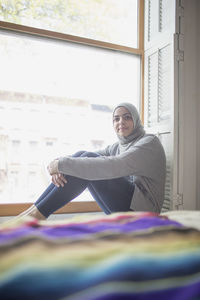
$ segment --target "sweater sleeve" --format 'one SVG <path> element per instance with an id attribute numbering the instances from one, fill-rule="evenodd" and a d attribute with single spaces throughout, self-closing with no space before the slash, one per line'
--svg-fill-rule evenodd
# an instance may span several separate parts
<path id="1" fill-rule="evenodd" d="M 109 156 L 110 155 L 109 152 L 109 147 L 108 145 L 105 149 L 101 149 L 97 151 L 94 151 L 101 156 Z"/>
<path id="2" fill-rule="evenodd" d="M 86 179 L 89 180 L 96 180 L 111 179 L 118 178 L 131 175 L 140 176 L 148 176 L 152 178 L 155 167 L 156 161 L 158 158 L 158 154 L 155 147 L 154 151 L 152 151 L 152 144 L 150 147 L 150 142 L 149 141 L 145 142 L 136 144 L 127 151 L 121 154 L 114 156 L 86 157 L 83 158 L 79 157 L 63 157 L 59 158 L 58 167 L 59 172 L 64 174 Z"/>

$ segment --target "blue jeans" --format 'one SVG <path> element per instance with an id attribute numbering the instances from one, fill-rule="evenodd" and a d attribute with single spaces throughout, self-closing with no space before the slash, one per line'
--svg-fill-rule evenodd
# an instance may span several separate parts
<path id="1" fill-rule="evenodd" d="M 130 206 L 134 189 L 134 185 L 125 177 L 115 179 L 103 180 L 99 180 L 91 181 L 67 175 L 65 175 L 67 182 L 63 187 L 56 187 L 52 182 L 48 187 L 35 203 L 35 205 L 44 216 L 47 217 L 55 211 L 69 202 L 75 198 L 83 192 L 87 187 L 94 199 L 105 213 L 108 214 L 115 212 L 126 211 L 131 211 Z M 72 156 L 77 157 L 95 157 L 99 156 L 98 154 L 93 152 L 79 151 Z"/>

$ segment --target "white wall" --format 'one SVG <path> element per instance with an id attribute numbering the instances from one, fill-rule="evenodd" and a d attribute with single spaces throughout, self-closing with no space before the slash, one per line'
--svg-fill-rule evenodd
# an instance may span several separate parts
<path id="1" fill-rule="evenodd" d="M 200 180 L 200 102 L 200 61 L 199 56 L 200 34 L 199 30 L 200 26 L 200 0 L 184 0 L 184 69 L 183 67 L 184 72 L 181 77 L 182 81 L 180 84 L 182 98 L 180 99 L 181 113 L 183 114 L 181 117 L 180 143 L 182 146 L 182 151 L 183 155 L 182 160 L 183 166 L 181 166 L 183 172 L 181 176 L 182 182 L 184 209 L 189 209 L 191 210 L 200 208 L 200 188 L 199 184 Z"/>

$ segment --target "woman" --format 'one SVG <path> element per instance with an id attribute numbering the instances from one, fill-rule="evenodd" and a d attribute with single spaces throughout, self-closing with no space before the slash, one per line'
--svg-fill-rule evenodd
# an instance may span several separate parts
<path id="1" fill-rule="evenodd" d="M 129 103 L 121 103 L 113 110 L 113 126 L 119 141 L 103 150 L 99 151 L 95 153 L 83 151 L 78 152 L 72 156 L 62 157 L 51 162 L 48 167 L 48 171 L 52 177 L 52 183 L 40 197 L 31 208 L 24 212 L 22 215 L 29 215 L 39 219 L 44 219 L 61 207 L 76 197 L 87 188 L 103 211 L 107 214 L 120 211 L 145 211 L 160 212 L 163 204 L 164 194 L 166 163 L 165 154 L 162 146 L 159 140 L 155 135 L 149 134 L 145 134 L 139 115 L 135 107 Z"/>

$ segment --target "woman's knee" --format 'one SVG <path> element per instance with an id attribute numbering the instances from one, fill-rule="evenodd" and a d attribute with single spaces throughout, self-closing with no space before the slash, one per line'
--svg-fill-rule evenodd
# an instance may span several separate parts
<path id="1" fill-rule="evenodd" d="M 100 156 L 100 155 L 94 152 L 90 152 L 86 151 L 80 156 L 83 157 L 96 157 Z"/>
<path id="2" fill-rule="evenodd" d="M 74 157 L 96 157 L 100 156 L 100 155 L 94 152 L 84 151 L 80 151 L 76 152 L 73 156 Z"/>
<path id="3" fill-rule="evenodd" d="M 79 157 L 87 151 L 79 151 L 77 152 L 71 156 L 75 157 Z"/>

